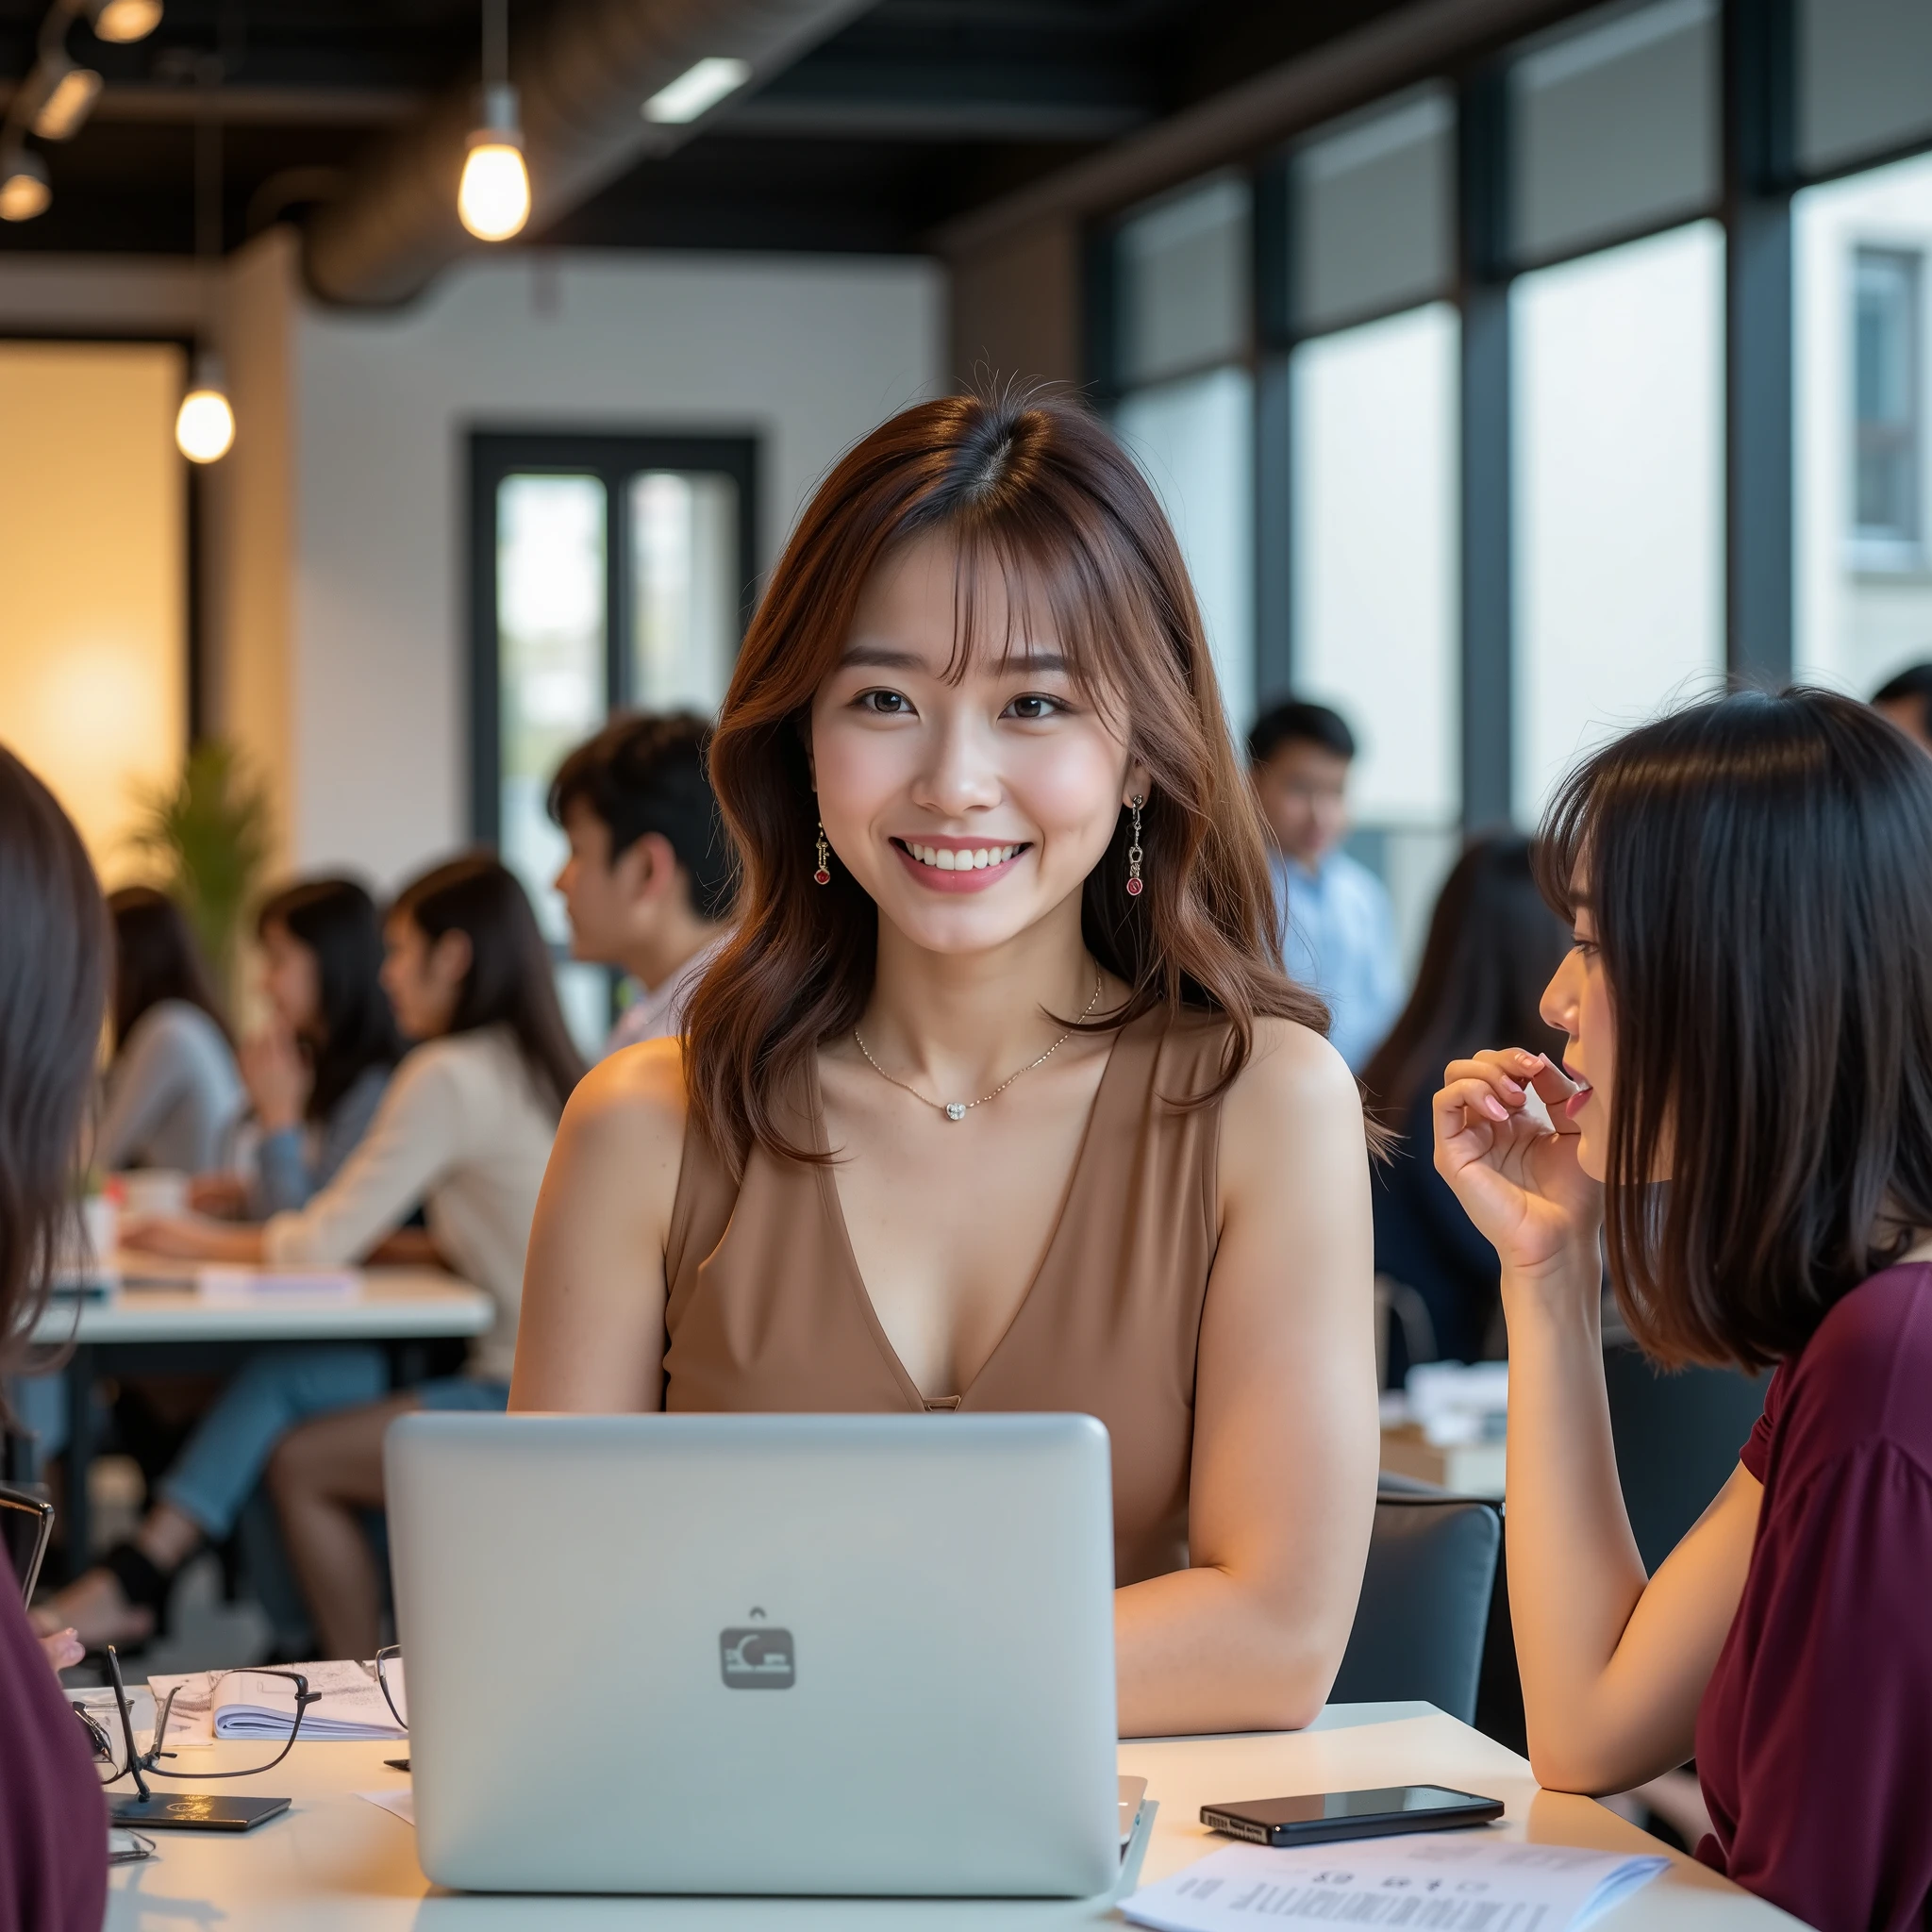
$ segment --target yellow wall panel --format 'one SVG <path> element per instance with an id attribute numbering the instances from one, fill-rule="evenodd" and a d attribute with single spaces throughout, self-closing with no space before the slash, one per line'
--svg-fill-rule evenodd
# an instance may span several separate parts
<path id="1" fill-rule="evenodd" d="M 107 883 L 119 883 L 140 869 L 126 849 L 137 787 L 172 778 L 178 770 L 187 734 L 186 466 L 173 443 L 173 421 L 183 388 L 184 353 L 173 344 L 0 342 L 0 740 L 41 774 L 75 819 Z"/>

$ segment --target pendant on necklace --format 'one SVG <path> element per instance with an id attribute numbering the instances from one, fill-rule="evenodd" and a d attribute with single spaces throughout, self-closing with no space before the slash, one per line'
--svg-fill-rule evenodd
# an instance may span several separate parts
<path id="1" fill-rule="evenodd" d="M 963 1120 L 968 1109 L 965 1103 L 956 1101 L 945 1104 L 943 1110 L 948 1121 L 957 1122 Z"/>

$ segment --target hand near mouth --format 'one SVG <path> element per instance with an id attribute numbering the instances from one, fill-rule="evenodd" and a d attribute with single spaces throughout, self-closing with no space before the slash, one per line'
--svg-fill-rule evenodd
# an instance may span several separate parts
<path id="1" fill-rule="evenodd" d="M 1507 1269 L 1534 1271 L 1574 1257 L 1585 1244 L 1593 1252 L 1602 1212 L 1602 1186 L 1583 1173 L 1575 1156 L 1580 1128 L 1572 1108 L 1591 1091 L 1540 1054 L 1504 1048 L 1451 1063 L 1433 1104 L 1437 1167 L 1475 1225 L 1496 1248 Z"/>

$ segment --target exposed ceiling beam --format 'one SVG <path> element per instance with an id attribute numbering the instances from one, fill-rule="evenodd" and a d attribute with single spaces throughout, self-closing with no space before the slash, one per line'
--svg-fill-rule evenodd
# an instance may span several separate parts
<path id="1" fill-rule="evenodd" d="M 969 253 L 1041 221 L 1078 219 L 1103 214 L 1217 167 L 1251 158 L 1322 122 L 1416 80 L 1479 49 L 1536 27 L 1574 9 L 1574 0 L 1418 0 L 1344 36 L 1199 104 L 1104 152 L 1070 165 L 1008 196 L 941 225 L 931 239 L 947 257 Z"/>
<path id="2" fill-rule="evenodd" d="M 321 125 L 343 127 L 394 125 L 421 112 L 430 97 L 417 90 L 370 87 L 219 87 L 208 90 L 142 83 L 109 83 L 101 91 L 90 117 L 96 122 L 193 125 L 206 115 L 227 125 Z M 0 82 L 0 113 L 10 103 L 16 84 Z"/>
<path id="3" fill-rule="evenodd" d="M 775 95 L 746 102 L 707 131 L 715 135 L 934 142 L 1087 142 L 1115 140 L 1146 125 L 1153 117 L 1147 109 L 1133 105 L 1005 98 L 850 98 Z"/>
<path id="4" fill-rule="evenodd" d="M 710 115 L 685 126 L 665 126 L 642 118 L 641 104 L 704 57 L 733 56 L 750 64 L 752 84 L 769 79 L 860 11 L 866 0 L 566 0 L 537 16 L 511 47 L 508 76 L 521 92 L 523 136 L 532 184 L 531 226 L 538 229 L 567 213 L 647 155 L 670 153 L 709 123 Z M 459 225 L 455 205 L 469 130 L 476 119 L 476 90 L 462 85 L 436 98 L 421 115 L 388 137 L 356 172 L 344 194 L 317 212 L 305 230 L 304 267 L 311 288 L 326 301 L 390 305 L 414 297 L 446 265 L 475 247 Z"/>

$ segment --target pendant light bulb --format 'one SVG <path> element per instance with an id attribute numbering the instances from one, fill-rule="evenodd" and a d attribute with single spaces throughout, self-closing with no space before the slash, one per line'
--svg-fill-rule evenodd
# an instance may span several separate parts
<path id="1" fill-rule="evenodd" d="M 153 32 L 162 17 L 162 0 L 86 0 L 86 9 L 95 36 L 105 42 L 126 44 L 139 42 Z"/>
<path id="2" fill-rule="evenodd" d="M 219 358 L 208 354 L 198 359 L 193 385 L 182 400 L 175 422 L 175 440 L 182 456 L 199 465 L 219 461 L 233 444 L 236 429 L 234 414 L 225 388 L 223 366 Z"/>
<path id="3" fill-rule="evenodd" d="M 458 214 L 466 229 L 479 240 L 500 242 L 522 231 L 530 213 L 531 193 L 519 123 L 517 92 L 513 86 L 498 84 L 484 89 L 482 123 L 471 134 L 458 198 Z"/>

